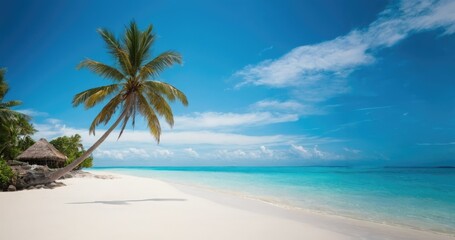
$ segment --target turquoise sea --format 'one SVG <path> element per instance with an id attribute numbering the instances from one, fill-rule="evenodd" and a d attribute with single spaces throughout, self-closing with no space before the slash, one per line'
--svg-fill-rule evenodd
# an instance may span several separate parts
<path id="1" fill-rule="evenodd" d="M 340 167 L 137 167 L 105 168 L 98 167 L 93 170 L 101 170 L 130 175 L 154 178 L 170 182 L 201 187 L 265 201 L 284 207 L 303 209 L 393 225 L 398 225 L 430 231 L 448 233 L 455 236 L 455 168 L 362 168 Z"/>

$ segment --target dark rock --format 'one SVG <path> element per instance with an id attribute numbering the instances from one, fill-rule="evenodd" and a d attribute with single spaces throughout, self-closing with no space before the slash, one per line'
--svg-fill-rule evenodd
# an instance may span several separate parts
<path id="1" fill-rule="evenodd" d="M 57 188 L 58 187 L 66 186 L 67 185 L 62 182 L 55 182 Z"/>
<path id="2" fill-rule="evenodd" d="M 46 166 L 38 165 L 31 165 L 27 163 L 14 160 L 9 160 L 8 164 L 15 173 L 15 177 L 11 180 L 11 185 L 15 186 L 16 190 L 27 189 L 52 188 L 63 186 L 66 184 L 59 182 L 49 183 L 48 178 L 56 169 L 52 169 Z M 75 170 L 64 175 L 61 179 L 71 178 L 76 177 L 91 177 L 92 174 L 79 170 Z"/>
<path id="3" fill-rule="evenodd" d="M 16 191 L 17 190 L 15 186 L 13 185 L 9 185 L 7 189 L 7 191 Z"/>
<path id="4" fill-rule="evenodd" d="M 15 165 L 11 166 L 12 170 L 16 172 L 16 177 L 13 181 L 13 185 L 14 185 L 19 189 L 27 188 L 27 187 L 31 185 L 35 185 L 41 183 L 45 183 L 46 180 L 48 175 L 54 171 L 53 169 L 49 169 L 47 166 L 35 165 L 30 165 L 27 164 L 23 165 Z"/>
<path id="5" fill-rule="evenodd" d="M 49 184 L 46 186 L 50 186 L 48 187 L 54 188 L 58 186 L 56 183 L 57 182 L 53 182 Z"/>
<path id="6" fill-rule="evenodd" d="M 63 176 L 59 179 L 64 179 L 73 178 L 73 175 L 70 171 L 69 173 L 67 173 Z"/>

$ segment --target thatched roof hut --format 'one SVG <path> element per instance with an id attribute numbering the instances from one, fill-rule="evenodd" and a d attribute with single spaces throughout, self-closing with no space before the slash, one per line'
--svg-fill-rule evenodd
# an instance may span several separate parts
<path id="1" fill-rule="evenodd" d="M 46 165 L 51 168 L 56 168 L 63 167 L 67 158 L 66 156 L 56 149 L 53 145 L 49 143 L 46 139 L 42 138 L 26 150 L 16 158 L 17 160 L 27 162 L 31 164 Z"/>

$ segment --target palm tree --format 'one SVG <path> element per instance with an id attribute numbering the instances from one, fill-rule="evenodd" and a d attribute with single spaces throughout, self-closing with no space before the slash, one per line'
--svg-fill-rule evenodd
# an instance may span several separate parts
<path id="1" fill-rule="evenodd" d="M 3 102 L 4 98 L 7 93 L 9 89 L 9 87 L 4 78 L 5 72 L 6 74 L 6 69 L 4 68 L 0 68 L 0 124 L 4 124 L 13 121 L 18 118 L 20 117 L 24 117 L 25 115 L 16 111 L 10 109 L 13 107 L 17 106 L 21 104 L 21 101 L 15 100 Z"/>
<path id="2" fill-rule="evenodd" d="M 0 157 L 8 159 L 13 159 L 23 150 L 19 146 L 22 140 L 27 136 L 37 131 L 33 127 L 33 126 L 30 122 L 31 118 L 24 114 L 10 109 L 21 104 L 21 101 L 15 100 L 7 101 L 3 101 L 9 89 L 9 87 L 4 78 L 6 72 L 6 68 L 0 68 Z"/>
<path id="3" fill-rule="evenodd" d="M 159 144 L 161 129 L 158 116 L 162 116 L 172 128 L 174 122 L 172 110 L 168 102 L 178 100 L 187 107 L 188 103 L 185 94 L 170 84 L 154 80 L 148 80 L 151 78 L 156 79 L 160 72 L 176 63 L 181 63 L 182 59 L 179 53 L 172 51 L 167 51 L 162 53 L 150 60 L 151 48 L 156 38 L 152 32 L 153 26 L 151 25 L 144 31 L 139 30 L 136 23 L 132 21 L 126 29 L 123 37 L 119 40 L 109 30 L 99 28 L 98 32 L 105 42 L 110 53 L 116 61 L 117 68 L 89 59 L 84 60 L 78 65 L 77 69 L 86 68 L 103 77 L 111 79 L 113 83 L 109 85 L 93 88 L 75 95 L 73 99 L 73 106 L 84 105 L 87 110 L 109 97 L 110 99 L 93 121 L 90 127 L 90 134 L 95 134 L 95 128 L 102 123 L 106 125 L 115 114 L 117 110 L 121 110 L 119 116 L 108 130 L 81 156 L 65 167 L 50 174 L 43 183 L 53 182 L 83 162 L 108 136 L 121 122 L 120 138 L 130 119 L 134 128 L 136 115 L 141 115 L 146 119 L 148 129 Z"/>

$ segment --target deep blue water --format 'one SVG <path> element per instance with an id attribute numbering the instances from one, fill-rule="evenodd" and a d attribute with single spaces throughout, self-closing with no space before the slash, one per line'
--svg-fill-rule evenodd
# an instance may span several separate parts
<path id="1" fill-rule="evenodd" d="M 247 197 L 258 199 L 286 207 L 299 208 L 360 219 L 433 231 L 455 234 L 455 169 L 451 168 L 359 168 L 337 167 L 123 167 L 121 168 L 94 168 L 118 173 L 159 179 L 171 182 L 209 188 L 214 190 L 237 194 Z"/>

